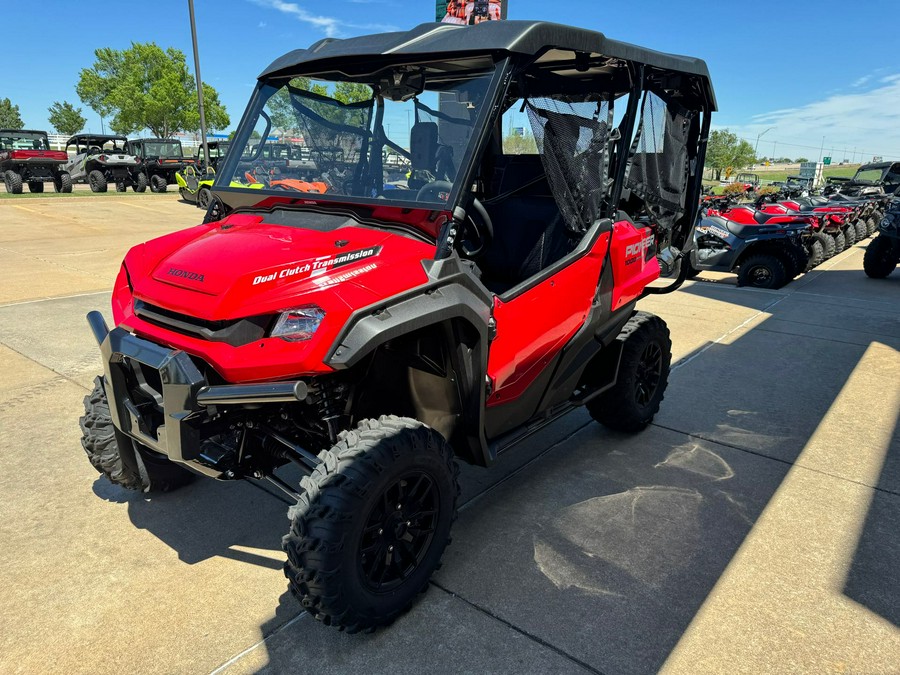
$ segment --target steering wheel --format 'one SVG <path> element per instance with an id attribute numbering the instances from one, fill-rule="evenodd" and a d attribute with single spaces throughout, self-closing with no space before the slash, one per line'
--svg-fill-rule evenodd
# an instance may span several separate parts
<path id="1" fill-rule="evenodd" d="M 477 198 L 472 198 L 471 208 L 467 210 L 466 221 L 463 225 L 466 234 L 465 238 L 460 239 L 460 249 L 467 258 L 475 258 L 483 254 L 492 241 L 494 233 L 492 222 L 484 206 Z M 433 181 L 421 187 L 416 196 L 416 201 L 447 201 L 453 185 L 448 181 Z"/>

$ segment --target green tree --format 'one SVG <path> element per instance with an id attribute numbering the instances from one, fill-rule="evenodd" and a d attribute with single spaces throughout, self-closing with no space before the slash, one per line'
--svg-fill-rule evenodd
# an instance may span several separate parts
<path id="1" fill-rule="evenodd" d="M 23 129 L 24 123 L 20 115 L 18 106 L 13 104 L 9 98 L 0 99 L 0 128 L 13 129 Z"/>
<path id="2" fill-rule="evenodd" d="M 753 147 L 748 141 L 740 139 L 732 132 L 727 129 L 711 131 L 706 156 L 706 166 L 714 170 L 716 180 L 721 180 L 722 171 L 730 168 L 734 171 L 747 167 L 755 162 L 755 153 Z"/>
<path id="3" fill-rule="evenodd" d="M 537 145 L 534 136 L 527 132 L 525 135 L 510 134 L 503 138 L 503 154 L 538 154 Z"/>
<path id="4" fill-rule="evenodd" d="M 95 50 L 95 62 L 92 67 L 81 71 L 76 90 L 82 101 L 101 116 L 111 118 L 109 127 L 119 133 L 132 133 L 146 128 L 159 138 L 166 138 L 179 131 L 195 131 L 200 128 L 195 79 L 188 69 L 184 53 L 174 48 L 164 49 L 152 43 L 132 43 L 131 48 L 124 50 L 105 48 Z M 205 116 L 208 130 L 222 129 L 230 125 L 230 119 L 214 88 L 203 82 Z"/>
<path id="5" fill-rule="evenodd" d="M 807 158 L 803 157 L 795 159 L 795 163 L 805 163 L 809 161 Z"/>
<path id="6" fill-rule="evenodd" d="M 62 134 L 69 135 L 73 135 L 82 130 L 86 122 L 86 118 L 81 115 L 81 108 L 76 108 L 66 100 L 62 102 L 54 102 L 48 109 L 49 114 L 48 119 L 52 127 Z"/>

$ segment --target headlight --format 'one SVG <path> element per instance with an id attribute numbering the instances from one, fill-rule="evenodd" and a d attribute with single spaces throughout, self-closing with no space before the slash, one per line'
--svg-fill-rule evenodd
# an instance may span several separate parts
<path id="1" fill-rule="evenodd" d="M 302 341 L 310 339 L 317 330 L 326 313 L 321 308 L 314 306 L 308 306 L 287 310 L 281 313 L 271 333 L 271 337 L 279 337 L 288 341 Z"/>

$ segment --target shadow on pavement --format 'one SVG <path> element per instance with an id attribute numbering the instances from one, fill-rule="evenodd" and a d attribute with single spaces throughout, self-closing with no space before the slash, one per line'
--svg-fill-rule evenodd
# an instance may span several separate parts
<path id="1" fill-rule="evenodd" d="M 900 537 L 897 532 L 900 521 L 900 440 L 900 411 L 898 411 L 898 422 L 895 427 L 885 460 L 847 577 L 844 594 L 900 628 Z M 877 397 L 873 397 L 872 404 L 877 405 Z"/>

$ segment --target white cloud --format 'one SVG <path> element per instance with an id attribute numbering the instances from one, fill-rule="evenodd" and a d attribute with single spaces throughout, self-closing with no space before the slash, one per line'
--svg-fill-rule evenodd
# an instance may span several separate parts
<path id="1" fill-rule="evenodd" d="M 824 138 L 824 154 L 828 154 L 833 148 L 836 161 L 842 160 L 845 149 L 849 157 L 855 147 L 857 155 L 869 160 L 874 155 L 900 159 L 900 73 L 879 78 L 877 86 L 867 91 L 832 94 L 821 100 L 797 107 L 777 110 L 752 117 L 750 124 L 729 126 L 735 133 L 755 143 L 757 135 L 772 127 L 760 140 L 759 155 L 770 155 L 777 141 L 777 155 L 817 157 Z M 871 75 L 856 81 L 853 88 L 858 88 L 872 79 Z"/>
<path id="2" fill-rule="evenodd" d="M 317 15 L 308 11 L 295 2 L 288 2 L 284 0 L 249 0 L 256 5 L 281 12 L 318 29 L 328 37 L 340 37 L 346 33 L 348 29 L 359 29 L 377 31 L 385 31 L 396 30 L 394 26 L 378 24 L 358 24 L 350 23 L 336 17 L 330 16 Z"/>
<path id="3" fill-rule="evenodd" d="M 260 21 L 258 25 L 258 28 L 265 28 L 267 25 L 267 23 L 263 21 Z"/>
<path id="4" fill-rule="evenodd" d="M 869 74 L 861 77 L 854 81 L 851 86 L 855 88 L 861 87 L 872 79 L 873 75 Z"/>

